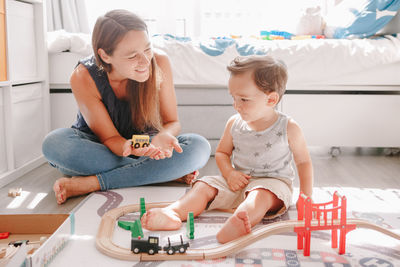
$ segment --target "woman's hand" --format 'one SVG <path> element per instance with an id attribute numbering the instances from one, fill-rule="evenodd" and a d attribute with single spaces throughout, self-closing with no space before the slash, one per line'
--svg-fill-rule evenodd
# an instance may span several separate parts
<path id="1" fill-rule="evenodd" d="M 172 156 L 174 148 L 178 153 L 182 153 L 182 149 L 176 137 L 171 134 L 167 132 L 161 132 L 154 136 L 150 144 L 160 149 L 160 153 L 153 158 L 158 159 L 170 158 Z"/>
<path id="2" fill-rule="evenodd" d="M 132 141 L 130 140 L 128 140 L 124 143 L 123 148 L 123 156 L 135 155 L 136 156 L 147 156 L 154 159 L 161 153 L 161 149 L 151 144 L 147 147 L 139 148 L 134 148 L 132 145 Z"/>
<path id="3" fill-rule="evenodd" d="M 226 180 L 230 189 L 233 191 L 237 191 L 243 188 L 249 183 L 249 178 L 250 180 L 251 176 L 245 174 L 239 171 L 233 169 L 226 178 Z"/>

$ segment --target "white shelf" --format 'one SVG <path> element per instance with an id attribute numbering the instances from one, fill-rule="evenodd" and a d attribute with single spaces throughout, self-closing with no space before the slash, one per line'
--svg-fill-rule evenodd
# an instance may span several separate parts
<path id="1" fill-rule="evenodd" d="M 17 86 L 20 85 L 36 83 L 43 82 L 45 81 L 45 78 L 43 77 L 41 78 L 24 79 L 21 80 L 11 81 L 10 80 L 10 84 L 13 86 Z"/>
<path id="2" fill-rule="evenodd" d="M 0 87 L 4 87 L 12 85 L 11 84 L 11 82 L 9 81 L 0 81 Z"/>
<path id="3" fill-rule="evenodd" d="M 44 2 L 41 0 L 14 0 L 16 1 L 28 3 L 35 4 L 41 4 Z"/>
<path id="4" fill-rule="evenodd" d="M 41 149 L 41 144 L 45 136 L 50 130 L 50 108 L 48 74 L 48 58 L 46 40 L 46 25 L 44 1 L 37 0 L 0 0 L 5 2 L 6 34 L 6 42 L 7 74 L 8 80 L 0 82 L 0 143 L 6 147 L 0 151 L 0 157 L 2 161 L 0 165 L 0 187 L 4 186 L 45 162 Z"/>

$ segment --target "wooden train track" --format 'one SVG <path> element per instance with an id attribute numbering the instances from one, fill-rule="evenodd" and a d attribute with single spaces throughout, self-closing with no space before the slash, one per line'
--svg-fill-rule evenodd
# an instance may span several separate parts
<path id="1" fill-rule="evenodd" d="M 294 220 L 280 221 L 263 226 L 254 230 L 249 234 L 227 243 L 214 248 L 202 249 L 189 249 L 183 254 L 179 254 L 169 255 L 165 253 L 160 253 L 153 255 L 149 255 L 146 253 L 134 254 L 130 249 L 121 247 L 112 242 L 112 238 L 117 219 L 122 216 L 128 213 L 135 212 L 140 210 L 140 205 L 135 204 L 112 209 L 104 214 L 100 223 L 96 239 L 96 245 L 97 249 L 108 256 L 123 260 L 142 261 L 190 260 L 213 259 L 227 256 L 234 253 L 255 242 L 268 236 L 286 232 L 293 232 L 295 227 L 299 227 L 304 226 L 304 223 Z M 400 240 L 400 235 L 394 232 L 364 220 L 358 219 L 348 219 L 347 224 L 354 224 L 358 227 L 371 229 Z M 146 203 L 147 208 L 160 208 L 168 205 L 171 203 Z"/>

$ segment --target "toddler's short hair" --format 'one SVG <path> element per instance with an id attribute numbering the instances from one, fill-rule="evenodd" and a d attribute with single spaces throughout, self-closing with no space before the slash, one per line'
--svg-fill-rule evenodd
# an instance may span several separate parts
<path id="1" fill-rule="evenodd" d="M 285 92 L 288 78 L 288 74 L 286 65 L 282 60 L 276 59 L 271 56 L 240 56 L 233 59 L 227 68 L 232 75 L 243 73 L 249 71 L 253 72 L 253 77 L 254 81 L 259 89 L 265 93 L 273 92 L 277 92 L 280 100 Z"/>

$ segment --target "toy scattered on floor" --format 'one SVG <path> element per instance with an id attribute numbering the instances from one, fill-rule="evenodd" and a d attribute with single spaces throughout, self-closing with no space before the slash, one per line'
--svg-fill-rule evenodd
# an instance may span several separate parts
<path id="1" fill-rule="evenodd" d="M 331 244 L 332 248 L 337 248 L 337 231 L 340 230 L 339 254 L 345 254 L 346 235 L 348 232 L 356 228 L 356 224 L 347 224 L 347 200 L 345 196 L 341 196 L 335 191 L 333 195 L 333 200 L 325 203 L 312 203 L 311 198 L 301 193 L 298 202 L 298 222 L 304 222 L 304 226 L 298 226 L 293 229 L 297 234 L 297 245 L 298 249 L 303 249 L 303 244 L 304 246 L 303 256 L 310 256 L 311 231 L 322 230 L 331 230 Z M 313 214 L 316 217 L 313 221 Z"/>
<path id="2" fill-rule="evenodd" d="M 143 214 L 146 213 L 145 203 L 145 199 L 144 198 L 140 198 L 140 218 L 142 218 Z"/>
<path id="3" fill-rule="evenodd" d="M 131 251 L 136 254 L 143 252 L 150 254 L 148 255 L 153 255 L 157 253 L 161 250 L 166 252 L 168 255 L 172 255 L 176 252 L 178 252 L 182 254 L 186 252 L 187 248 L 189 247 L 189 243 L 184 243 L 183 240 L 182 236 L 180 234 L 180 243 L 178 243 L 172 244 L 169 237 L 168 238 L 168 245 L 167 245 L 162 248 L 159 245 L 159 237 L 155 236 L 149 236 L 147 240 L 139 238 L 132 238 L 131 243 Z"/>
<path id="4" fill-rule="evenodd" d="M 142 239 L 144 236 L 141 224 L 140 219 L 138 219 L 134 222 L 124 221 L 118 221 L 118 226 L 126 230 L 130 230 L 132 239 L 131 240 L 131 251 L 136 254 L 143 252 L 147 252 L 150 256 L 158 252 L 161 248 L 159 245 L 159 238 L 155 236 L 149 236 L 147 240 Z M 176 244 L 171 244 L 170 237 L 168 237 L 168 244 L 161 249 L 169 255 L 175 254 L 176 250 L 180 253 L 185 253 L 188 247 L 189 247 L 189 243 L 183 243 L 182 235 L 180 235 L 180 243 Z M 191 216 L 193 218 L 193 212 Z M 193 231 L 194 233 L 194 226 Z"/>
<path id="5" fill-rule="evenodd" d="M 32 245 L 30 244 L 35 244 L 42 245 L 47 239 L 47 237 L 43 236 L 42 236 L 39 241 L 22 240 L 17 240 L 9 242 L 8 245 L 11 246 L 18 247 L 22 245 L 23 244 Z"/>
<path id="6" fill-rule="evenodd" d="M 113 243 L 113 227 L 115 227 L 115 221 L 121 216 L 128 213 L 139 211 L 141 205 L 135 204 L 116 208 L 108 211 L 104 214 L 100 223 L 96 239 L 96 246 L 98 250 L 107 255 L 118 259 L 142 261 L 173 260 L 195 260 L 214 259 L 224 257 L 236 253 L 251 244 L 268 236 L 295 231 L 300 233 L 300 239 L 310 240 L 307 235 L 311 235 L 311 230 L 305 227 L 306 221 L 310 222 L 310 226 L 322 225 L 326 222 L 329 230 L 335 230 L 334 227 L 329 227 L 332 225 L 340 225 L 344 230 L 342 239 L 345 235 L 355 224 L 359 228 L 366 228 L 371 229 L 400 240 L 400 234 L 394 232 L 370 222 L 362 219 L 346 218 L 346 221 L 340 221 L 344 216 L 329 223 L 327 215 L 329 211 L 327 210 L 332 210 L 332 214 L 339 211 L 339 207 L 335 212 L 333 209 L 311 209 L 311 213 L 316 212 L 318 220 L 307 215 L 307 220 L 287 220 L 274 222 L 255 229 L 250 233 L 239 238 L 213 248 L 186 249 L 186 253 L 171 256 L 166 253 L 159 253 L 151 256 L 161 249 L 158 243 L 158 237 L 149 237 L 148 240 L 132 239 L 131 244 L 131 249 L 121 247 Z M 148 208 L 162 208 L 172 203 L 147 203 Z M 303 216 L 310 213 L 309 208 L 303 210 Z M 139 244 L 135 251 L 135 244 Z M 346 202 L 344 197 L 342 201 Z M 325 204 L 316 204 L 322 206 Z M 338 227 L 335 229 L 342 230 Z M 144 253 L 138 254 L 141 252 L 148 252 Z M 342 206 L 346 203 L 341 203 Z"/>
<path id="7" fill-rule="evenodd" d="M 17 241 L 12 241 L 7 244 L 10 246 L 18 247 L 21 246 L 23 244 L 28 244 L 29 240 L 15 240 Z"/>
<path id="8" fill-rule="evenodd" d="M 0 266 L 4 266 L 5 263 L 14 257 L 17 252 L 22 248 L 20 247 L 24 247 L 26 250 L 28 254 L 32 254 L 47 240 L 47 236 L 42 236 L 39 241 L 21 240 L 16 240 L 9 242 L 7 247 L 3 248 L 0 248 Z M 5 266 L 10 266 L 10 262 L 7 263 L 9 264 Z"/>
<path id="9" fill-rule="evenodd" d="M 22 192 L 22 188 L 11 188 L 10 190 L 9 188 L 8 195 L 9 197 L 13 197 L 20 196 Z"/>
<path id="10" fill-rule="evenodd" d="M 141 239 L 140 237 L 131 239 L 131 251 L 136 254 L 143 252 L 147 252 L 149 255 L 153 255 L 158 252 L 161 248 L 159 245 L 159 237 L 153 236 L 149 236 L 147 240 Z"/>
<path id="11" fill-rule="evenodd" d="M 8 238 L 10 233 L 8 232 L 3 232 L 1 233 L 0 234 L 0 239 L 7 239 Z"/>
<path id="12" fill-rule="evenodd" d="M 186 227 L 186 234 L 189 239 L 194 239 L 194 217 L 193 212 L 189 212 L 187 216 Z"/>
<path id="13" fill-rule="evenodd" d="M 144 236 L 141 224 L 140 219 L 138 219 L 134 221 L 136 222 L 120 221 L 118 221 L 118 226 L 126 230 L 130 230 L 131 232 L 131 237 L 134 238 L 143 238 Z"/>
<path id="14" fill-rule="evenodd" d="M 138 148 L 144 147 L 148 147 L 150 144 L 150 139 L 148 135 L 132 135 L 132 146 L 137 149 Z"/>
<path id="15" fill-rule="evenodd" d="M 170 238 L 169 236 L 168 239 L 168 245 L 163 247 L 163 251 L 166 251 L 168 255 L 173 255 L 177 251 L 182 254 L 183 252 L 184 254 L 189 246 L 189 243 L 183 243 L 183 239 L 181 234 L 180 236 L 180 243 L 171 245 Z"/>

